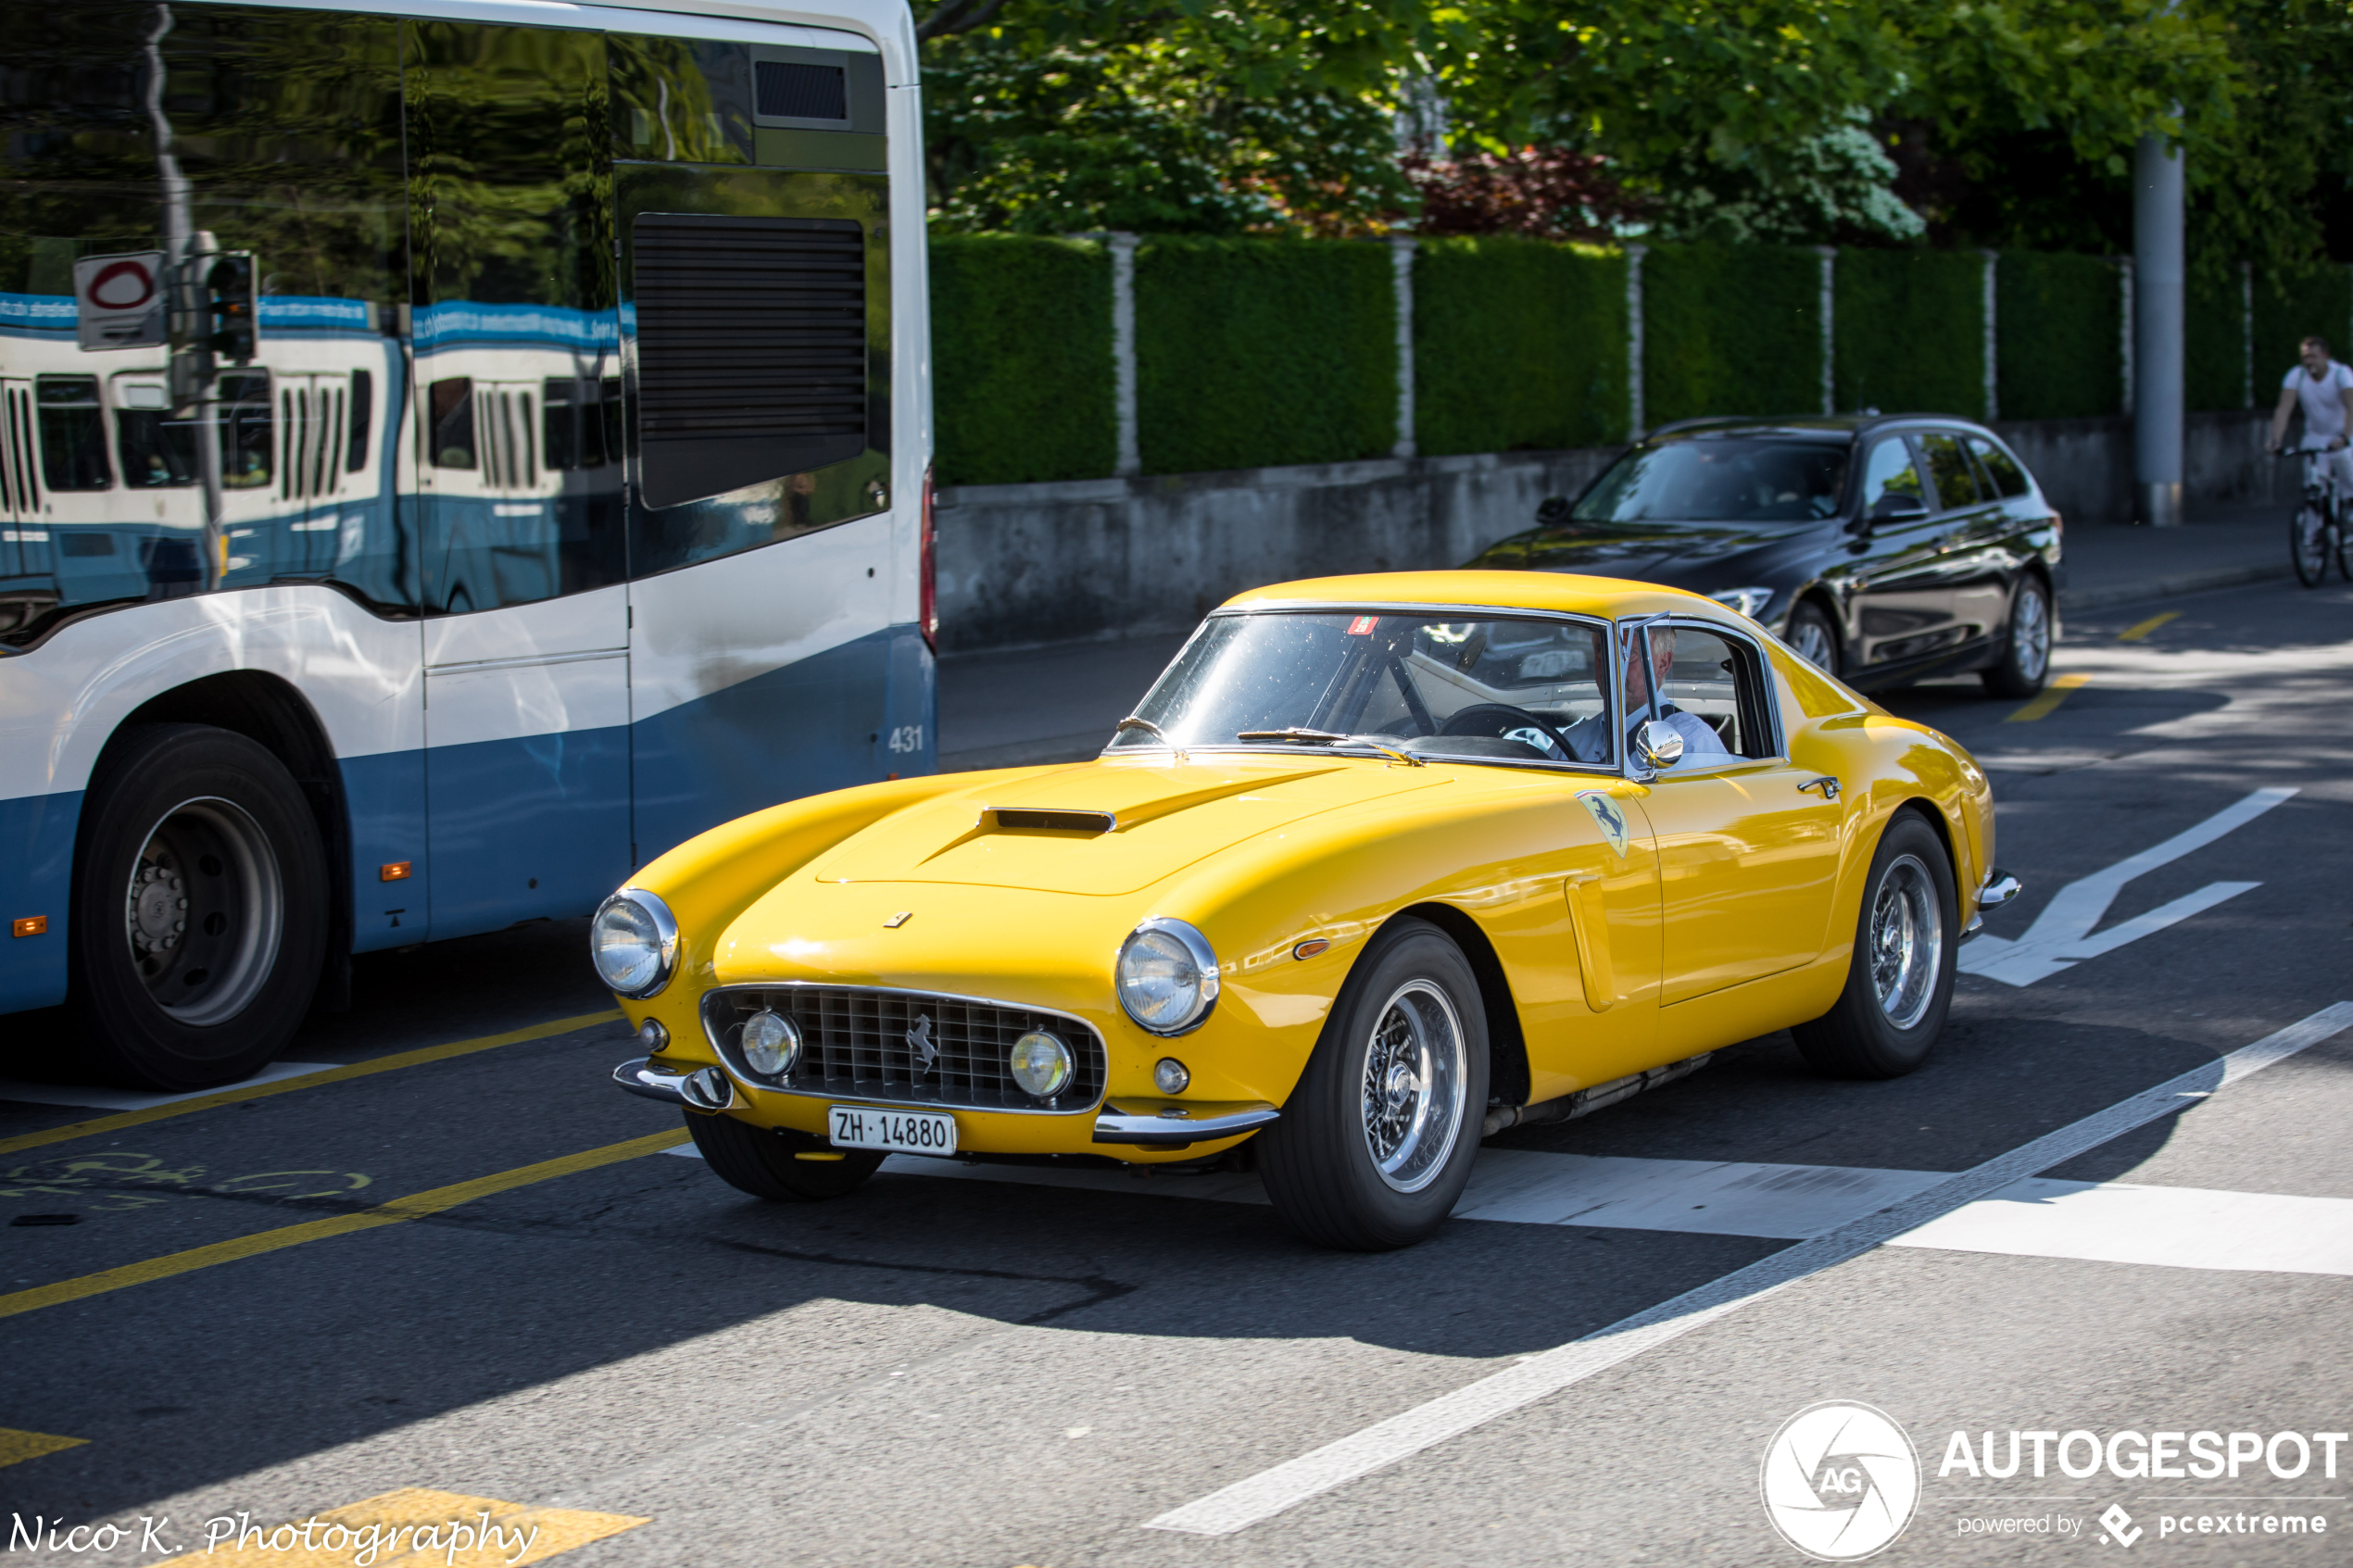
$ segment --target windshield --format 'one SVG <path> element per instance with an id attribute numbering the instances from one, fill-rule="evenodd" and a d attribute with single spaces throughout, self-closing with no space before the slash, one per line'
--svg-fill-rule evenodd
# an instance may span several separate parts
<path id="1" fill-rule="evenodd" d="M 1529 618 L 1442 619 L 1431 614 L 1271 612 L 1212 618 L 1146 696 L 1136 716 L 1158 731 L 1125 728 L 1112 744 L 1114 753 L 1163 746 L 1402 751 L 1426 758 L 1606 767 L 1615 761 L 1604 629 L 1594 624 Z"/>
<path id="2" fill-rule="evenodd" d="M 1831 518 L 1838 509 L 1848 457 L 1847 445 L 1778 438 L 1734 438 L 1711 436 L 1635 446 L 1601 478 L 1573 509 L 1576 520 L 1589 521 L 1806 521 Z"/>

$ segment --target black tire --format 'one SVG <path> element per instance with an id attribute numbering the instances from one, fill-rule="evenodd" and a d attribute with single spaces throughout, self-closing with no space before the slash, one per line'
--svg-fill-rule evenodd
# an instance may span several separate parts
<path id="1" fill-rule="evenodd" d="M 1843 664 L 1840 638 L 1831 617 L 1815 602 L 1809 600 L 1799 603 L 1792 611 L 1783 640 L 1791 648 L 1835 679 L 1840 676 Z"/>
<path id="2" fill-rule="evenodd" d="M 1277 1122 L 1256 1138 L 1261 1176 L 1279 1216 L 1298 1235 L 1320 1245 L 1358 1251 L 1390 1250 L 1420 1242 L 1442 1223 L 1462 1194 L 1477 1154 L 1487 1103 L 1489 1071 L 1487 1023 L 1477 978 L 1458 947 L 1438 928 L 1416 918 L 1393 921 L 1375 937 L 1352 972 L 1306 1068 Z M 1377 1027 L 1383 1026 L 1386 1083 L 1384 1126 L 1368 1131 L 1363 1089 Z M 1375 1157 L 1374 1137 L 1388 1141 L 1390 1170 L 1386 1175 Z M 1409 1085 L 1391 1074 L 1413 1074 L 1408 1059 L 1418 1064 L 1422 1082 Z"/>
<path id="3" fill-rule="evenodd" d="M 728 1116 L 686 1111 L 684 1118 L 695 1144 L 711 1171 L 737 1190 L 772 1202 L 817 1201 L 846 1197 L 864 1184 L 885 1159 L 876 1151 L 835 1150 L 813 1137 L 757 1128 Z M 795 1158 L 799 1153 L 838 1154 L 838 1159 L 805 1160 Z"/>
<path id="4" fill-rule="evenodd" d="M 1981 672 L 1981 681 L 1990 696 L 2007 699 L 2025 699 L 2041 693 L 2047 682 L 2055 628 L 2049 590 L 2039 576 L 2027 572 L 2021 573 L 2013 590 L 2001 662 Z"/>
<path id="5" fill-rule="evenodd" d="M 1942 839 L 1915 810 L 1899 811 L 1885 829 L 1868 874 L 1847 981 L 1831 1011 L 1792 1031 L 1808 1063 L 1826 1076 L 1887 1080 L 1911 1073 L 1928 1058 L 1949 1013 L 1959 931 L 1954 874 Z M 1937 930 L 1918 950 L 1934 964 L 1933 971 L 1883 1000 L 1883 967 L 1874 962 L 1874 936 L 1894 937 L 1891 948 L 1903 943 L 1903 915 L 1908 911 L 1915 941 L 1920 914 L 1932 911 Z M 1897 931 L 1879 922 L 1881 907 L 1892 897 L 1913 908 L 1895 911 Z"/>
<path id="6" fill-rule="evenodd" d="M 2332 537 L 2334 524 L 2316 503 L 2308 501 L 2300 505 L 2291 523 L 2291 560 L 2299 582 L 2308 588 L 2317 588 L 2324 583 L 2336 540 Z"/>
<path id="7" fill-rule="evenodd" d="M 318 826 L 300 790 L 278 758 L 248 737 L 209 726 L 174 723 L 136 726 L 111 743 L 90 784 L 77 848 L 69 955 L 71 1007 L 90 1067 L 112 1081 L 168 1092 L 201 1090 L 245 1079 L 271 1060 L 296 1035 L 320 981 L 328 931 L 328 877 Z"/>

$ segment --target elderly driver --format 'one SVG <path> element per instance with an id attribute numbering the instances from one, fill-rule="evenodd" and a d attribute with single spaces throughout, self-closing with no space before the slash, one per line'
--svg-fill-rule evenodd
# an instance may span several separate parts
<path id="1" fill-rule="evenodd" d="M 1664 693 L 1675 659 L 1675 633 L 1665 627 L 1653 628 L 1649 640 L 1651 657 L 1647 671 L 1636 653 L 1641 638 L 1629 635 L 1627 643 L 1624 681 L 1627 718 L 1626 728 L 1630 750 L 1639 727 L 1649 718 L 1646 710 L 1655 684 L 1660 695 L 1658 721 L 1676 732 L 1684 741 L 1681 763 L 1701 756 L 1729 755 L 1729 750 L 1712 726 L 1697 716 L 1682 710 L 1665 700 Z"/>

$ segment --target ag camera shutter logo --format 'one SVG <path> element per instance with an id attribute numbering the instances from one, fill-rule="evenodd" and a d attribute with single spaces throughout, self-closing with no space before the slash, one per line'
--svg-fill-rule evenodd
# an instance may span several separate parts
<path id="1" fill-rule="evenodd" d="M 1760 1488 L 1767 1515 L 1780 1535 L 1797 1550 L 1822 1562 L 1853 1562 L 1872 1556 L 1894 1541 L 1909 1524 L 1919 1498 L 1920 1472 L 1917 1451 L 1901 1427 L 1883 1412 L 1866 1404 L 1827 1400 L 1804 1409 L 1784 1423 L 1768 1445 L 1760 1470 Z"/>

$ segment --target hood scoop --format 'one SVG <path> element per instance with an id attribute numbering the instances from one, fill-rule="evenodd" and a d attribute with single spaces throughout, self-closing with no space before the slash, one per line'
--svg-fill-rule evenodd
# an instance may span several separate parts
<path id="1" fill-rule="evenodd" d="M 1075 831 L 1099 834 L 1115 830 L 1119 819 L 1113 812 L 1077 809 L 1023 808 L 988 808 L 984 813 L 984 823 L 1003 832 Z"/>

